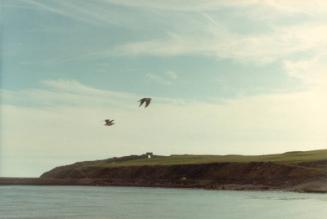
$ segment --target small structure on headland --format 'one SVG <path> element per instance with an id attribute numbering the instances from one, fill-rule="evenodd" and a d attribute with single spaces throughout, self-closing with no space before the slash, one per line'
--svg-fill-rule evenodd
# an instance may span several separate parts
<path id="1" fill-rule="evenodd" d="M 151 152 L 146 152 L 146 154 L 145 154 L 148 159 L 152 158 L 153 157 L 153 153 Z"/>

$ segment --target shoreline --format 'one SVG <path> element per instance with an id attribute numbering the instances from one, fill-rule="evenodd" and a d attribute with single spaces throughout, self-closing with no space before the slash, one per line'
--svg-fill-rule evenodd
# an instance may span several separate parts
<path id="1" fill-rule="evenodd" d="M 327 194 L 327 182 L 317 181 L 291 187 L 280 187 L 263 185 L 245 184 L 178 184 L 166 182 L 166 183 L 159 182 L 155 183 L 125 182 L 110 182 L 104 179 L 54 179 L 34 178 L 12 177 L 0 177 L 0 186 L 90 186 L 113 187 L 134 187 L 157 188 L 164 188 L 187 189 L 198 189 L 228 191 L 270 191 L 291 192 L 308 193 Z"/>
<path id="2" fill-rule="evenodd" d="M 150 158 L 145 154 L 117 157 L 101 160 L 79 162 L 63 166 L 56 167 L 44 173 L 38 177 L 0 177 L 0 185 L 39 185 L 58 186 L 62 185 L 71 186 L 116 186 L 166 188 L 193 188 L 213 190 L 260 191 L 284 191 L 314 193 L 327 193 L 327 150 L 316 150 L 318 151 L 296 152 L 287 152 L 282 154 L 249 156 L 235 155 L 172 155 L 168 156 L 154 155 Z"/>

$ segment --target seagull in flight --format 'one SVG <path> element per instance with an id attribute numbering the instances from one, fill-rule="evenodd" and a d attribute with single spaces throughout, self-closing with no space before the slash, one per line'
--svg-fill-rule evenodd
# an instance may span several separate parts
<path id="1" fill-rule="evenodd" d="M 145 102 L 145 108 L 148 107 L 151 102 L 152 99 L 150 98 L 143 98 L 138 101 L 139 103 L 140 101 L 139 107 L 141 107 Z"/>
<path id="2" fill-rule="evenodd" d="M 105 126 L 110 126 L 114 125 L 114 120 L 111 120 L 107 119 L 103 121 L 105 121 Z"/>

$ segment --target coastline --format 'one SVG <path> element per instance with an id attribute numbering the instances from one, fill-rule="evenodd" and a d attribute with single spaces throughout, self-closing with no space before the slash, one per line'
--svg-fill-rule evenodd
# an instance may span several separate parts
<path id="1" fill-rule="evenodd" d="M 317 151 L 297 152 L 289 152 L 281 154 L 252 156 L 230 155 L 223 156 L 217 155 L 173 155 L 169 156 L 153 155 L 149 159 L 146 154 L 140 155 L 133 155 L 122 157 L 116 157 L 103 160 L 88 161 L 84 161 L 62 166 L 56 167 L 44 173 L 40 177 L 30 178 L 0 177 L 0 185 L 39 185 L 58 186 L 62 185 L 73 186 L 117 186 L 140 187 L 183 188 L 194 188 L 214 190 L 232 190 L 269 191 L 273 190 L 299 192 L 316 193 L 327 193 L 327 150 L 315 150 Z"/>
<path id="2" fill-rule="evenodd" d="M 327 182 L 320 181 L 316 181 L 303 184 L 291 187 L 282 187 L 262 185 L 248 184 L 213 184 L 215 183 L 205 184 L 197 183 L 191 184 L 177 184 L 165 182 L 155 182 L 151 183 L 139 182 L 129 182 L 109 181 L 105 179 L 55 179 L 33 178 L 5 177 L 0 177 L 0 186 L 43 186 L 104 186 L 135 187 L 165 188 L 172 188 L 181 189 L 185 188 L 190 189 L 222 190 L 241 191 L 280 191 L 289 192 L 312 193 L 316 193 L 327 194 Z"/>

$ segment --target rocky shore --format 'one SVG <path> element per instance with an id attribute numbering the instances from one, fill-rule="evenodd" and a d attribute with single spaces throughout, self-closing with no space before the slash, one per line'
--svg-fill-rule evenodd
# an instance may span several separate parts
<path id="1" fill-rule="evenodd" d="M 0 185 L 73 185 L 96 186 L 126 186 L 149 187 L 184 188 L 196 188 L 222 190 L 280 190 L 302 192 L 327 193 L 327 179 L 325 175 L 321 175 L 314 173 L 309 173 L 304 170 L 299 170 L 293 167 L 283 167 L 265 163 L 252 163 L 248 165 L 243 166 L 232 164 L 219 164 L 176 166 L 165 167 L 159 166 L 147 167 L 143 166 L 135 167 L 121 167 L 104 169 L 98 170 L 89 175 L 85 172 L 83 177 L 78 176 L 73 173 L 69 176 L 57 175 L 52 172 L 47 173 L 38 178 L 0 178 Z"/>

